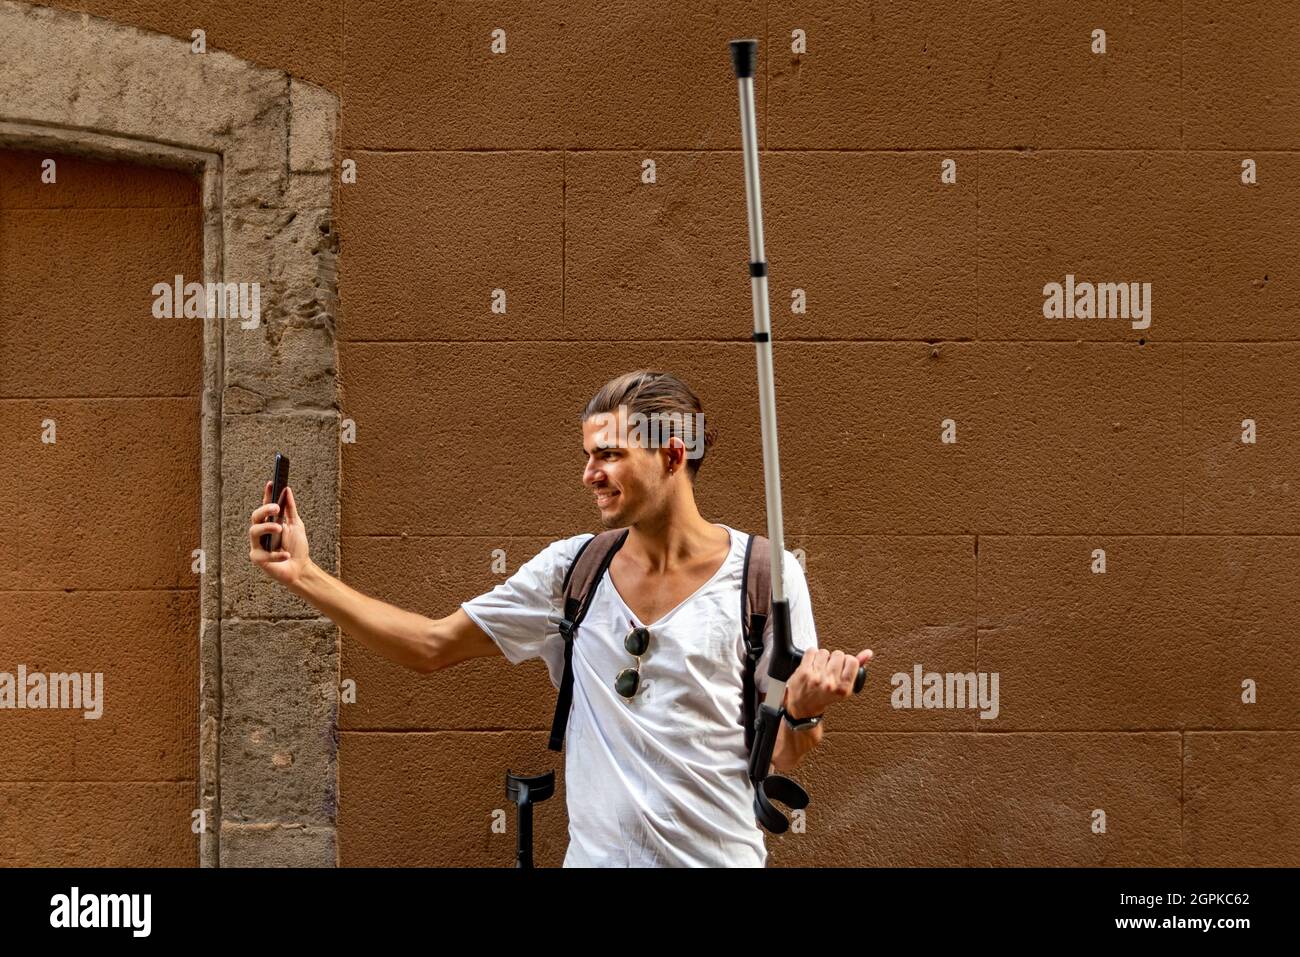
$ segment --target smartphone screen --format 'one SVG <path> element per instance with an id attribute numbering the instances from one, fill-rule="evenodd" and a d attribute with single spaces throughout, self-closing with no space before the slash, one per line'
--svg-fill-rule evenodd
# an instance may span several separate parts
<path id="1" fill-rule="evenodd" d="M 284 491 L 288 484 L 289 460 L 284 454 L 277 452 L 275 458 L 271 501 L 280 505 L 280 512 L 270 520 L 282 521 L 284 506 Z M 278 549 L 280 541 L 280 533 L 264 533 L 262 537 L 262 546 L 265 551 L 272 551 Z"/>

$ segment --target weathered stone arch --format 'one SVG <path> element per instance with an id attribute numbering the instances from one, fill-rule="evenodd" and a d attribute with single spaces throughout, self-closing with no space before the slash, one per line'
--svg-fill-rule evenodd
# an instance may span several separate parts
<path id="1" fill-rule="evenodd" d="M 338 104 L 333 93 L 222 52 L 193 53 L 188 42 L 77 13 L 0 0 L 0 145 L 83 154 L 190 170 L 202 176 L 204 281 L 260 283 L 262 322 L 247 330 L 236 320 L 205 320 L 202 404 L 202 543 L 208 566 L 201 582 L 199 788 L 209 827 L 199 840 L 202 866 L 282 864 L 332 866 L 336 863 L 337 630 L 302 602 L 270 583 L 247 560 L 246 525 L 277 448 L 289 451 L 308 524 L 315 561 L 331 571 L 337 568 L 339 462 L 335 258 L 331 186 Z"/>

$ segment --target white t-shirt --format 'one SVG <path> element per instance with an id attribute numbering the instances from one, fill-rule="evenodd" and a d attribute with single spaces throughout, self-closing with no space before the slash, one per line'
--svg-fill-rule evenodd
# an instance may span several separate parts
<path id="1" fill-rule="evenodd" d="M 765 866 L 766 850 L 762 832 L 755 821 L 741 718 L 744 651 L 740 605 L 744 553 L 749 535 L 724 525 L 731 537 L 731 552 L 716 573 L 690 597 L 649 625 L 651 637 L 647 653 L 641 657 L 641 688 L 630 702 L 614 689 L 615 675 L 636 662 L 622 644 L 630 628 L 641 625 L 606 573 L 597 584 L 588 613 L 576 632 L 572 661 L 574 676 L 572 704 L 566 731 L 566 787 L 570 841 L 563 866 Z M 558 688 L 563 672 L 563 640 L 557 628 L 563 615 L 563 579 L 572 560 L 591 533 L 552 542 L 502 584 L 461 606 L 514 664 L 539 656 L 547 663 L 552 683 Z M 784 570 L 793 641 L 800 650 L 818 647 L 806 580 L 798 560 L 786 550 Z M 758 663 L 755 682 L 764 693 L 768 685 L 769 645 Z"/>

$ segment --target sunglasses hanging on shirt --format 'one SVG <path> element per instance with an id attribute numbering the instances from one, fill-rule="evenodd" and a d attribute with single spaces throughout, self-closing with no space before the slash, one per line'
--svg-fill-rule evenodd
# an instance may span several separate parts
<path id="1" fill-rule="evenodd" d="M 636 665 L 623 669 L 617 676 L 614 683 L 616 691 L 630 702 L 641 688 L 640 673 L 641 657 L 646 653 L 650 640 L 650 631 L 644 627 L 633 627 L 626 636 L 624 642 L 625 648 L 636 660 Z"/>

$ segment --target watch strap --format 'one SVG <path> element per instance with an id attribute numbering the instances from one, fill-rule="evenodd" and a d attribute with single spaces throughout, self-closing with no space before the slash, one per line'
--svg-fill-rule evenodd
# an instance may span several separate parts
<path id="1" fill-rule="evenodd" d="M 793 729 L 797 730 L 815 726 L 820 723 L 824 717 L 824 713 L 799 719 L 793 718 L 786 709 L 782 709 L 783 720 Z"/>

